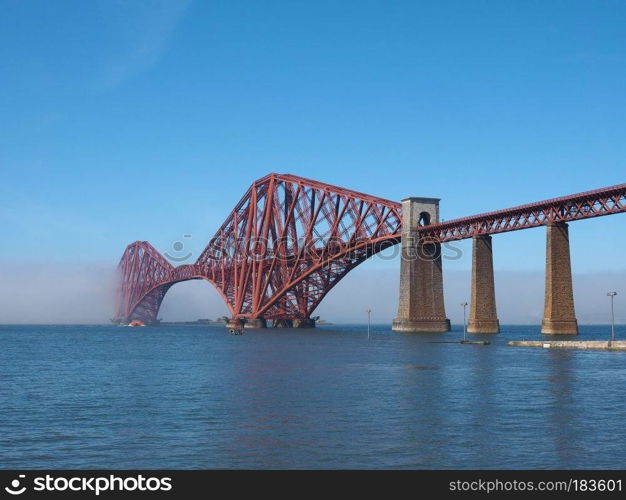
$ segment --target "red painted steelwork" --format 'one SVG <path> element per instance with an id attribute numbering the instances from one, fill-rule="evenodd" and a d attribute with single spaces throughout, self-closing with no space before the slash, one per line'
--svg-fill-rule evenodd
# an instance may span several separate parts
<path id="1" fill-rule="evenodd" d="M 287 174 L 271 174 L 253 183 L 194 264 L 174 267 L 148 242 L 135 242 L 127 247 L 119 265 L 120 280 L 114 321 L 125 322 L 140 320 L 147 324 L 155 323 L 161 302 L 169 287 L 181 280 L 204 279 L 212 283 L 222 295 L 233 318 L 258 318 L 285 319 L 308 318 L 326 294 L 352 269 L 372 255 L 399 242 L 401 235 L 401 205 L 396 202 Z M 421 238 L 439 243 L 545 225 L 626 212 L 626 183 L 606 188 L 454 220 L 419 228 Z"/>
<path id="2" fill-rule="evenodd" d="M 626 184 L 622 184 L 604 188 L 542 201 L 501 210 L 448 221 L 426 227 L 419 232 L 423 238 L 441 243 L 451 241 L 464 239 L 479 235 L 494 234 L 540 226 L 558 222 L 567 222 L 619 213 L 626 212 Z"/>
<path id="3" fill-rule="evenodd" d="M 213 283 L 224 298 L 233 318 L 307 319 L 325 295 L 346 273 L 372 255 L 399 242 L 401 226 L 400 203 L 291 175 L 271 174 L 254 182 L 193 265 L 173 267 L 148 242 L 137 242 L 128 246 L 120 264 L 121 282 L 115 319 L 121 323 L 137 318 L 147 323 L 155 323 L 162 298 L 173 283 L 189 279 L 205 279 Z"/>

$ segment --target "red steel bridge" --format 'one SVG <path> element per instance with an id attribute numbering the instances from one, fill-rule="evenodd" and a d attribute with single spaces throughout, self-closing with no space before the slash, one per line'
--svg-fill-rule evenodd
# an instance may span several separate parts
<path id="1" fill-rule="evenodd" d="M 272 173 L 254 182 L 229 215 L 194 263 L 175 267 L 147 241 L 138 241 L 127 246 L 118 267 L 120 279 L 114 321 L 120 323 L 140 320 L 147 324 L 155 324 L 162 300 L 170 287 L 181 281 L 203 279 L 213 284 L 223 298 L 233 320 L 273 319 L 274 323 L 298 321 L 306 322 L 324 297 L 349 271 L 371 256 L 401 241 L 402 216 L 400 203 L 293 175 Z M 420 238 L 439 243 L 613 214 L 626 212 L 626 183 L 605 188 L 419 227 Z"/>

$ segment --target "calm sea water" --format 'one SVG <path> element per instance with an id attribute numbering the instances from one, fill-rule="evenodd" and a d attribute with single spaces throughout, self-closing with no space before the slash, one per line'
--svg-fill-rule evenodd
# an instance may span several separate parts
<path id="1" fill-rule="evenodd" d="M 395 334 L 387 325 L 373 327 L 369 342 L 365 326 L 327 326 L 312 330 L 258 330 L 230 337 L 223 327 L 183 326 L 132 329 L 109 326 L 0 326 L 0 468 L 626 468 L 626 353 L 572 351 L 507 347 L 507 340 L 540 338 L 538 328 L 508 327 L 487 346 L 433 343 L 462 337 L 458 327 L 450 334 L 428 335 Z M 608 326 L 582 327 L 582 338 L 608 338 Z M 623 326 L 617 336 L 626 337 Z"/>

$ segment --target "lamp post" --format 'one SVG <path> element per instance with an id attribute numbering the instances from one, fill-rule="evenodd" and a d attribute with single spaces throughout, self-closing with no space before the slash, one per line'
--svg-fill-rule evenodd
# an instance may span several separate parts
<path id="1" fill-rule="evenodd" d="M 366 311 L 368 316 L 368 326 L 367 330 L 368 334 L 368 341 L 370 338 L 370 319 L 371 309 L 368 308 Z"/>
<path id="2" fill-rule="evenodd" d="M 607 293 L 607 296 L 611 297 L 611 341 L 609 344 L 615 340 L 615 331 L 614 310 L 614 298 L 617 294 L 617 292 L 613 291 Z"/>
<path id="3" fill-rule="evenodd" d="M 465 303 L 461 303 L 461 305 L 463 308 L 463 341 L 467 340 L 466 339 L 466 308 L 468 304 L 467 302 L 463 302 Z"/>

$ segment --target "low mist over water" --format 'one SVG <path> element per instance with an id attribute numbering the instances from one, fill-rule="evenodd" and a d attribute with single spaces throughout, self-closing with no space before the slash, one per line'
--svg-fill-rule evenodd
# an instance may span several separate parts
<path id="1" fill-rule="evenodd" d="M 19 262 L 1 261 L 0 267 L 0 323 L 89 324 L 107 323 L 113 312 L 117 280 L 114 262 L 81 263 L 57 262 Z M 379 323 L 390 323 L 397 312 L 399 277 L 399 268 L 391 265 L 386 269 L 375 268 L 367 262 L 351 271 L 328 295 L 314 314 L 334 323 L 362 322 L 366 320 L 365 310 L 371 307 L 373 320 Z M 539 272 L 496 271 L 495 278 L 498 313 L 502 324 L 540 324 L 543 312 L 544 274 Z M 165 296 L 159 316 L 167 321 L 186 321 L 201 318 L 215 318 L 227 315 L 228 311 L 220 296 L 211 284 L 202 280 L 175 284 Z M 626 294 L 619 286 L 626 283 L 626 271 L 616 272 L 599 272 L 574 275 L 574 291 L 577 315 L 580 323 L 604 323 L 610 320 L 610 304 L 606 297 L 607 286 Z M 446 313 L 453 323 L 462 323 L 462 310 L 458 305 L 470 298 L 470 272 L 461 270 L 444 271 Z M 626 322 L 624 308 L 616 307 L 616 322 Z"/>

